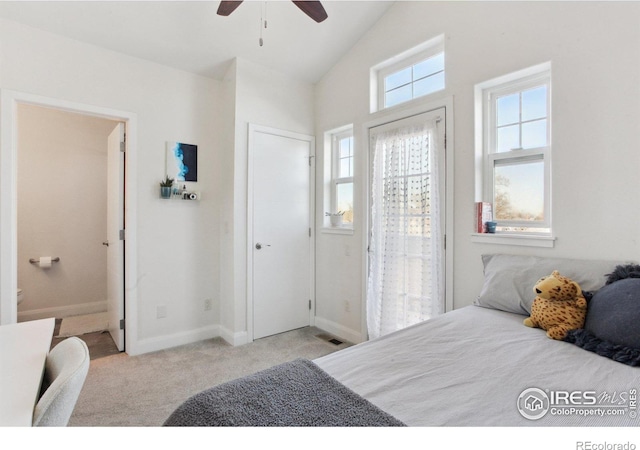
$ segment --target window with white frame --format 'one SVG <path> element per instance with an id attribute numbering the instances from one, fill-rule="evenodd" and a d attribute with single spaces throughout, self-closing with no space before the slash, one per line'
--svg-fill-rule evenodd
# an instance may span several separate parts
<path id="1" fill-rule="evenodd" d="M 538 66 L 485 83 L 476 88 L 476 95 L 481 96 L 482 108 L 482 187 L 482 200 L 493 204 L 493 219 L 498 225 L 497 231 L 516 233 L 536 233 L 551 234 L 550 201 L 551 184 L 550 175 L 551 127 L 551 73 L 549 64 Z"/>
<path id="2" fill-rule="evenodd" d="M 353 220 L 354 212 L 353 208 L 354 166 L 354 147 L 353 128 L 349 128 L 335 133 L 331 135 L 331 201 L 329 214 L 342 216 L 340 222 L 342 226 L 349 227 L 353 227 Z"/>
<path id="3" fill-rule="evenodd" d="M 375 93 L 375 100 L 372 104 L 372 111 L 388 108 L 443 90 L 445 86 L 445 64 L 444 39 L 441 35 L 372 68 L 372 81 L 376 86 L 372 88 Z"/>

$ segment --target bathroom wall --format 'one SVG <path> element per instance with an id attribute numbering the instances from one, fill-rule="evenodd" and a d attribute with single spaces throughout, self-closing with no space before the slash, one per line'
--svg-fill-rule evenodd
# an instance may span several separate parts
<path id="1" fill-rule="evenodd" d="M 107 138 L 116 123 L 109 120 L 30 105 L 19 104 L 18 112 L 18 286 L 23 289 L 25 298 L 18 308 L 19 321 L 48 317 L 62 317 L 106 310 L 106 247 L 101 244 L 106 240 L 107 162 Z M 60 261 L 47 270 L 29 263 L 29 259 L 41 256 L 60 257 Z"/>

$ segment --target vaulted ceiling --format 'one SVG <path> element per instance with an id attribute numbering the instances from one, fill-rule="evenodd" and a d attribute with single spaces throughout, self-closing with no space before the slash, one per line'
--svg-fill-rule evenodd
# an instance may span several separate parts
<path id="1" fill-rule="evenodd" d="M 221 79 L 232 59 L 239 57 L 276 70 L 305 81 L 316 82 L 337 62 L 388 9 L 395 2 L 387 1 L 322 1 L 329 18 L 317 24 L 288 0 L 264 1 L 244 1 L 228 18 L 216 14 L 220 1 L 1 1 L 0 3 L 0 17 L 108 49 L 216 79 Z M 260 26 L 265 17 L 267 28 Z M 261 36 L 264 45 L 258 44 Z"/>

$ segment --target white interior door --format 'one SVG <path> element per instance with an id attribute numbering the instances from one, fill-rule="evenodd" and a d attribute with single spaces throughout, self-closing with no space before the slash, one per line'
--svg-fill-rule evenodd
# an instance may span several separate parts
<path id="1" fill-rule="evenodd" d="M 124 124 L 119 123 L 108 137 L 107 190 L 108 194 L 107 205 L 107 254 L 107 308 L 109 320 L 109 331 L 118 349 L 124 352 L 124 327 L 121 327 L 121 323 L 124 319 L 124 240 L 120 240 L 120 231 L 124 229 L 124 154 L 121 150 L 121 145 L 124 141 Z"/>
<path id="2" fill-rule="evenodd" d="M 312 250 L 311 223 L 312 199 L 311 193 L 313 138 L 272 129 L 252 128 L 250 148 L 250 197 L 249 262 L 251 266 L 249 272 L 249 287 L 252 300 L 253 338 L 256 339 L 310 325 L 310 308 L 312 296 Z"/>

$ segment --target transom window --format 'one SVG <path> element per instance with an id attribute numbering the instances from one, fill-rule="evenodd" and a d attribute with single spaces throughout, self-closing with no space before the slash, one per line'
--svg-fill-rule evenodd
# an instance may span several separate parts
<path id="1" fill-rule="evenodd" d="M 384 77 L 384 108 L 390 107 L 444 89 L 445 85 L 444 66 L 444 51 L 434 56 L 394 72 Z"/>
<path id="2" fill-rule="evenodd" d="M 445 60 L 444 35 L 440 35 L 389 59 L 371 68 L 371 112 L 378 111 L 408 102 L 413 100 L 445 89 Z"/>
<path id="3" fill-rule="evenodd" d="M 551 148 L 550 67 L 547 64 L 485 83 L 475 90 L 482 96 L 483 165 L 482 170 L 483 185 L 482 200 L 493 204 L 493 218 L 498 224 L 498 232 L 539 233 L 549 234 L 551 230 L 550 205 L 550 152 Z"/>

